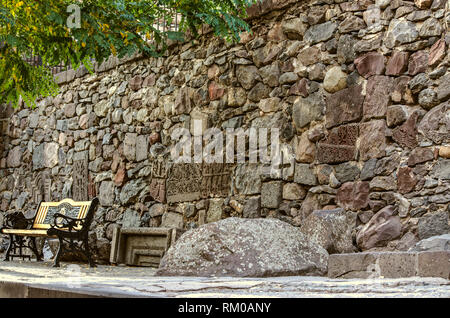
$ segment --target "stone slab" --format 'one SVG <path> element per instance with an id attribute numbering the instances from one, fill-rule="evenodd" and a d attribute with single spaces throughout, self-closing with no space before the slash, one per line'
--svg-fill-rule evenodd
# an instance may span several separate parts
<path id="1" fill-rule="evenodd" d="M 372 252 L 345 254 L 334 254 L 329 256 L 328 271 L 328 278 L 395 278 L 418 277 L 438 277 L 450 279 L 450 251 L 437 251 L 435 252 Z"/>

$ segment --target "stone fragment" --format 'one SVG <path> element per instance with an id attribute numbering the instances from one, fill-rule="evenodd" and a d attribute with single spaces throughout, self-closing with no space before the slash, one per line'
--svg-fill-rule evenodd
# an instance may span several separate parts
<path id="1" fill-rule="evenodd" d="M 440 37 L 442 33 L 443 29 L 440 23 L 436 18 L 432 17 L 428 19 L 422 24 L 422 25 L 419 31 L 420 38 L 421 37 L 434 37 L 432 36 Z"/>
<path id="2" fill-rule="evenodd" d="M 397 190 L 397 187 L 394 178 L 390 176 L 375 176 L 370 182 L 370 190 L 373 191 L 393 191 Z"/>
<path id="3" fill-rule="evenodd" d="M 337 58 L 339 63 L 349 63 L 353 61 L 356 57 L 355 44 L 356 46 L 357 40 L 357 39 L 351 35 L 345 34 L 341 35 L 338 41 L 337 48 Z"/>
<path id="4" fill-rule="evenodd" d="M 282 199 L 283 183 L 280 181 L 274 181 L 272 182 L 266 182 L 262 184 L 261 191 L 261 207 L 266 208 L 278 208 L 280 204 Z"/>
<path id="5" fill-rule="evenodd" d="M 338 29 L 341 34 L 348 33 L 355 31 L 358 31 L 366 28 L 366 24 L 364 20 L 354 15 L 349 15 L 340 23 Z"/>
<path id="6" fill-rule="evenodd" d="M 164 256 L 161 262 L 157 275 L 168 276 L 222 276 L 261 277 L 285 275 L 323 275 L 327 270 L 327 263 L 328 253 L 318 245 L 308 240 L 299 229 L 276 219 L 252 219 L 228 218 L 218 222 L 204 225 L 198 228 L 186 232 Z"/>
<path id="7" fill-rule="evenodd" d="M 444 58 L 446 50 L 446 44 L 444 40 L 440 38 L 430 49 L 430 50 L 428 58 L 428 65 L 431 66 L 435 66 Z"/>
<path id="8" fill-rule="evenodd" d="M 366 88 L 366 97 L 364 101 L 363 108 L 363 114 L 365 119 L 377 118 L 384 117 L 387 111 L 387 105 L 389 104 L 391 92 L 393 89 L 393 82 L 392 78 L 385 76 L 372 76 L 368 81 Z"/>
<path id="9" fill-rule="evenodd" d="M 301 186 L 296 183 L 287 183 L 283 186 L 283 190 L 282 197 L 285 200 L 302 200 L 305 198 L 306 194 L 306 190 Z"/>
<path id="10" fill-rule="evenodd" d="M 246 218 L 257 218 L 261 217 L 261 198 L 260 196 L 256 196 L 254 197 L 248 197 L 246 201 L 245 202 L 243 210 L 243 217 Z"/>
<path id="11" fill-rule="evenodd" d="M 339 206 L 345 209 L 349 209 L 355 211 L 363 209 L 367 207 L 369 203 L 369 182 L 361 181 L 355 182 L 347 182 L 342 185 L 339 189 L 336 196 L 336 201 Z"/>
<path id="12" fill-rule="evenodd" d="M 293 109 L 292 117 L 295 125 L 297 129 L 303 128 L 307 125 L 312 121 L 322 119 L 325 106 L 325 99 L 322 93 L 319 91 L 313 94 L 312 94 L 305 98 L 300 97 L 294 102 Z"/>
<path id="13" fill-rule="evenodd" d="M 387 109 L 386 116 L 386 122 L 388 127 L 394 127 L 399 125 L 406 121 L 408 117 L 407 111 L 404 105 L 394 105 L 393 106 L 389 106 Z"/>
<path id="14" fill-rule="evenodd" d="M 413 112 L 413 114 L 409 117 L 407 121 L 400 126 L 396 127 L 392 132 L 392 138 L 399 144 L 404 147 L 412 148 L 416 147 L 418 143 L 417 140 L 417 121 L 419 116 L 418 112 Z"/>
<path id="15" fill-rule="evenodd" d="M 325 116 L 326 116 L 326 127 L 329 128 L 333 127 L 337 125 L 354 121 L 358 121 L 362 118 L 364 97 L 362 94 L 362 86 L 358 85 L 345 89 L 333 94 L 327 98 L 327 104 Z"/>
<path id="16" fill-rule="evenodd" d="M 347 87 L 347 74 L 342 71 L 341 67 L 337 66 L 335 66 L 328 70 L 325 76 L 323 84 L 326 91 L 330 93 L 334 93 Z"/>
<path id="17" fill-rule="evenodd" d="M 274 98 L 269 98 L 260 100 L 259 105 L 260 110 L 265 113 L 278 111 L 281 106 L 280 103 L 280 98 L 276 97 L 272 97 Z"/>
<path id="18" fill-rule="evenodd" d="M 249 100 L 254 102 L 258 102 L 262 99 L 270 97 L 269 96 L 271 91 L 270 87 L 260 82 L 259 82 L 251 89 L 248 95 Z"/>
<path id="19" fill-rule="evenodd" d="M 432 176 L 438 179 L 446 180 L 450 180 L 450 160 L 446 159 L 442 159 L 437 161 L 432 170 L 431 173 Z"/>
<path id="20" fill-rule="evenodd" d="M 359 146 L 360 156 L 361 160 L 366 161 L 373 158 L 379 158 L 385 156 L 386 142 L 386 124 L 384 120 L 374 120 L 360 125 L 359 142 L 360 148 Z"/>
<path id="21" fill-rule="evenodd" d="M 20 167 L 20 166 L 22 163 L 22 154 L 23 154 L 22 150 L 20 146 L 16 146 L 9 151 L 7 158 L 7 166 L 10 168 L 15 168 Z"/>
<path id="22" fill-rule="evenodd" d="M 104 181 L 100 184 L 99 191 L 99 197 L 100 205 L 103 206 L 112 206 L 114 202 L 115 195 L 114 190 L 114 183 L 110 181 Z"/>
<path id="23" fill-rule="evenodd" d="M 434 0 L 414 0 L 415 5 L 419 8 L 422 9 L 426 9 L 430 7 L 433 1 Z"/>
<path id="24" fill-rule="evenodd" d="M 236 77 L 239 82 L 244 89 L 249 90 L 259 81 L 261 81 L 261 78 L 259 74 L 258 70 L 259 69 L 254 66 L 238 66 L 236 70 Z"/>
<path id="25" fill-rule="evenodd" d="M 323 210 L 313 211 L 304 221 L 300 229 L 305 235 L 325 249 L 326 249 L 329 254 L 342 253 L 350 253 L 356 250 L 355 246 L 353 246 L 352 233 L 353 228 L 356 226 L 356 213 L 347 212 L 343 209 L 336 209 L 332 210 Z"/>
<path id="26" fill-rule="evenodd" d="M 321 58 L 321 50 L 316 46 L 312 46 L 314 47 L 308 47 L 301 50 L 297 56 L 298 61 L 304 66 L 309 66 L 314 64 L 320 62 Z"/>
<path id="27" fill-rule="evenodd" d="M 449 216 L 446 211 L 442 211 L 428 214 L 419 218 L 418 229 L 418 235 L 420 240 L 426 239 L 431 237 L 445 234 L 450 233 Z"/>
<path id="28" fill-rule="evenodd" d="M 426 71 L 428 66 L 428 60 L 429 56 L 427 55 L 429 54 L 424 51 L 420 51 L 411 55 L 409 61 L 408 74 L 411 75 L 415 75 L 419 73 L 422 73 Z"/>
<path id="29" fill-rule="evenodd" d="M 439 85 L 436 90 L 437 90 L 437 96 L 440 101 L 444 101 L 448 99 L 450 96 L 450 73 L 448 73 L 442 77 Z"/>
<path id="30" fill-rule="evenodd" d="M 408 193 L 412 191 L 416 185 L 418 181 L 413 172 L 413 169 L 409 167 L 400 167 L 398 171 L 397 184 L 397 188 L 400 193 L 404 194 Z"/>
<path id="31" fill-rule="evenodd" d="M 238 87 L 234 88 L 235 87 L 228 89 L 228 105 L 232 107 L 239 107 L 244 105 L 247 100 L 247 96 L 246 91 L 242 88 Z"/>
<path id="32" fill-rule="evenodd" d="M 302 19 L 298 18 L 293 18 L 295 19 L 283 20 L 283 21 L 281 25 L 282 30 L 290 40 L 302 40 L 307 27 L 307 25 L 302 22 Z"/>
<path id="33" fill-rule="evenodd" d="M 423 118 L 417 128 L 418 132 L 435 143 L 439 144 L 450 141 L 450 105 L 445 103 L 436 106 L 429 111 L 427 113 Z"/>
<path id="34" fill-rule="evenodd" d="M 161 227 L 182 229 L 183 227 L 183 214 L 174 212 L 168 211 L 163 214 L 161 222 Z"/>
<path id="35" fill-rule="evenodd" d="M 291 84 L 297 82 L 298 78 L 298 76 L 296 73 L 292 72 L 286 72 L 288 73 L 284 73 L 280 76 L 279 81 L 280 85 Z"/>
<path id="36" fill-rule="evenodd" d="M 123 149 L 124 155 L 129 161 L 133 161 L 136 160 L 136 150 L 137 134 L 135 133 L 126 133 L 125 136 L 123 144 Z"/>
<path id="37" fill-rule="evenodd" d="M 336 29 L 337 29 L 337 25 L 333 22 L 329 21 L 324 23 L 316 25 L 311 26 L 305 33 L 304 38 L 305 41 L 312 45 L 317 43 L 326 41 L 330 39 L 333 35 Z"/>
<path id="38" fill-rule="evenodd" d="M 409 21 L 403 20 L 393 19 L 390 23 L 384 39 L 384 43 L 387 48 L 391 49 L 402 44 L 409 43 L 413 42 L 417 40 L 419 36 L 419 32 L 418 32 L 414 23 Z"/>
<path id="39" fill-rule="evenodd" d="M 337 165 L 335 168 L 335 175 L 339 182 L 342 183 L 353 181 L 354 181 L 359 177 L 360 173 L 360 169 L 353 163 L 347 162 Z"/>
<path id="40" fill-rule="evenodd" d="M 439 156 L 443 158 L 450 159 L 450 147 L 448 146 L 442 146 L 440 147 L 439 148 Z M 430 160 L 432 160 L 431 158 Z M 430 151 L 431 153 L 431 150 Z"/>
<path id="41" fill-rule="evenodd" d="M 444 235 L 433 236 L 426 239 L 421 240 L 414 245 L 416 246 L 410 247 L 409 252 L 435 251 L 450 251 L 450 234 L 442 234 Z"/>
<path id="42" fill-rule="evenodd" d="M 409 54 L 410 53 L 396 50 L 392 53 L 392 55 L 387 64 L 386 69 L 386 75 L 390 75 L 397 76 L 403 74 L 407 69 L 409 57 Z"/>
<path id="43" fill-rule="evenodd" d="M 439 104 L 439 101 L 437 97 L 437 93 L 432 88 L 428 88 L 423 90 L 419 93 L 418 101 L 420 105 L 424 108 L 428 110 Z"/>
<path id="44" fill-rule="evenodd" d="M 261 173 L 259 166 L 257 164 L 249 163 L 244 164 L 238 164 L 235 171 L 235 186 L 238 192 L 239 193 L 248 195 L 255 194 L 259 194 L 261 190 L 261 181 L 260 177 Z"/>
<path id="45" fill-rule="evenodd" d="M 300 137 L 296 136 L 295 147 L 295 157 L 298 162 L 305 163 L 312 163 L 314 160 L 316 156 L 316 148 L 315 144 L 311 142 L 308 138 L 308 132 L 304 132 Z"/>
<path id="46" fill-rule="evenodd" d="M 299 163 L 301 164 L 295 164 L 295 170 L 294 181 L 299 184 L 308 185 L 312 186 L 317 185 L 317 178 L 315 174 L 313 169 L 311 168 L 309 164 L 303 164 Z"/>
<path id="47" fill-rule="evenodd" d="M 434 152 L 429 148 L 425 148 L 417 147 L 412 150 L 408 159 L 408 166 L 414 166 L 417 164 L 422 163 L 433 160 L 434 158 Z"/>
<path id="48" fill-rule="evenodd" d="M 394 215 L 395 210 L 393 206 L 387 206 L 375 214 L 372 218 L 357 234 L 357 245 L 363 250 L 367 250 L 376 247 L 382 247 L 387 245 L 391 241 L 397 238 L 401 235 L 402 225 L 399 217 Z"/>
<path id="49" fill-rule="evenodd" d="M 366 78 L 368 78 L 373 75 L 380 75 L 385 72 L 385 68 L 386 58 L 382 54 L 375 52 L 371 52 L 366 54 L 355 59 L 354 63 L 360 75 Z"/>

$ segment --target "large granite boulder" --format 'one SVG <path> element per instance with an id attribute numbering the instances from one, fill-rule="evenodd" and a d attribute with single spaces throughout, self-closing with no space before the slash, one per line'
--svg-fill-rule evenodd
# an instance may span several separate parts
<path id="1" fill-rule="evenodd" d="M 252 219 L 228 218 L 217 222 L 207 224 L 187 232 L 172 246 L 162 260 L 157 274 L 164 276 L 222 276 L 261 277 L 295 275 L 323 275 L 327 273 L 328 252 L 317 244 L 310 241 L 301 233 L 300 229 L 277 219 Z"/>
<path id="2" fill-rule="evenodd" d="M 367 250 L 376 247 L 382 247 L 387 245 L 387 243 L 399 237 L 402 231 L 402 224 L 399 217 L 395 215 L 395 210 L 393 206 L 386 206 L 374 215 L 366 225 L 361 229 L 357 235 L 357 245 L 363 250 Z"/>
<path id="3" fill-rule="evenodd" d="M 328 210 L 318 210 L 314 211 L 306 218 L 302 224 L 301 229 L 305 236 L 314 241 L 327 250 L 329 254 L 340 253 L 348 253 L 355 252 L 356 248 L 353 244 L 352 235 L 352 231 L 356 225 L 356 213 L 339 208 L 340 209 Z"/>

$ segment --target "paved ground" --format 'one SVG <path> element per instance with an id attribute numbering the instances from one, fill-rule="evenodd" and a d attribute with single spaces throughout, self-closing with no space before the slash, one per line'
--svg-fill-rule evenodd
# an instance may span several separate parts
<path id="1" fill-rule="evenodd" d="M 85 265 L 63 264 L 61 268 L 52 268 L 49 262 L 38 263 L 34 262 L 0 262 L 0 285 L 4 282 L 23 284 L 34 287 L 104 296 L 137 297 L 222 297 L 230 298 L 237 297 L 384 297 L 441 297 L 450 298 L 450 280 L 438 278 L 373 279 L 368 280 L 352 279 L 331 279 L 320 277 L 301 277 L 255 278 L 213 278 L 191 277 L 156 277 L 154 269 L 148 268 L 113 266 L 101 266 L 91 269 Z"/>

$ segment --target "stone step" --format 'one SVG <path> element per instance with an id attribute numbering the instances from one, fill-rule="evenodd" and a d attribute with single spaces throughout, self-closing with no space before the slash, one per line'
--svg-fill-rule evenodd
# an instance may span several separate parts
<path id="1" fill-rule="evenodd" d="M 341 254 L 334 254 L 330 255 L 328 263 L 328 277 L 333 278 L 388 278 L 423 277 L 438 277 L 450 279 L 450 251 L 424 251 L 422 252 L 372 252 Z"/>

